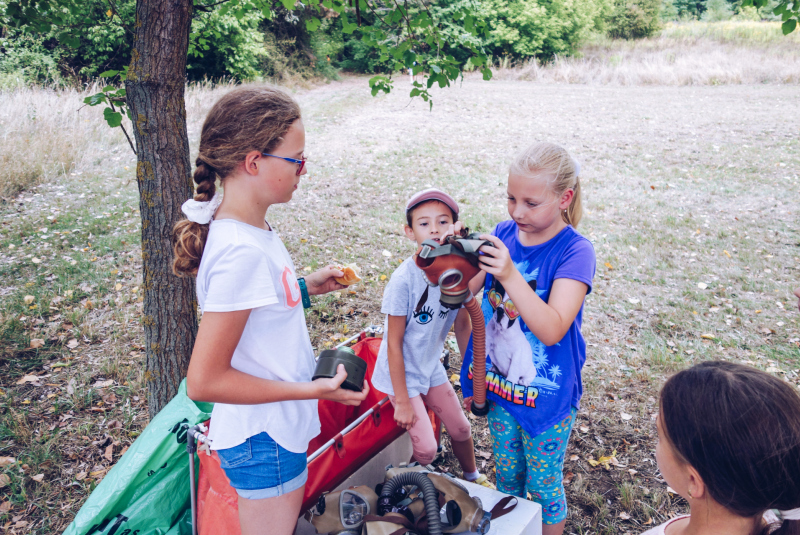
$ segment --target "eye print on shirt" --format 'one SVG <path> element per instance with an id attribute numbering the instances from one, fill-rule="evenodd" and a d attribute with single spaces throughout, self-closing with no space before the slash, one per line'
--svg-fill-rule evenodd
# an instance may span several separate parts
<path id="1" fill-rule="evenodd" d="M 417 323 L 423 325 L 427 324 L 431 322 L 433 318 L 433 309 L 427 306 L 423 306 L 420 310 L 413 313 L 413 316 Z"/>
<path id="2" fill-rule="evenodd" d="M 438 313 L 439 318 L 442 319 L 446 318 L 449 312 L 449 310 L 447 309 L 440 309 L 440 311 Z"/>

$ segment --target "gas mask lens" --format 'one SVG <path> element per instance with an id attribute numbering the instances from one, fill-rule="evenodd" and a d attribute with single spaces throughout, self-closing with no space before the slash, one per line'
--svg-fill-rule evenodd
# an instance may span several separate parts
<path id="1" fill-rule="evenodd" d="M 349 490 L 343 490 L 341 493 L 339 506 L 341 523 L 346 528 L 354 528 L 360 526 L 363 522 L 364 517 L 370 513 L 370 508 L 366 499 L 356 492 Z"/>
<path id="2" fill-rule="evenodd" d="M 463 278 L 462 274 L 459 270 L 453 269 L 449 269 L 443 273 L 439 278 L 439 283 L 440 287 L 444 290 L 450 290 L 454 288 L 459 285 Z"/>

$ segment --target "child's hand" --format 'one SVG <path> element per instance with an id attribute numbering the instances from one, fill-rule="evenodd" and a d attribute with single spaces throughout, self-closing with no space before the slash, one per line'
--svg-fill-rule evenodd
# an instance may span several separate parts
<path id="1" fill-rule="evenodd" d="M 403 402 L 399 401 L 396 401 L 394 416 L 396 423 L 406 431 L 412 427 L 416 421 L 417 417 L 410 402 L 408 401 Z"/>
<path id="2" fill-rule="evenodd" d="M 329 265 L 305 277 L 306 284 L 309 295 L 318 295 L 342 289 L 346 287 L 335 280 L 335 277 L 343 277 L 344 273 L 334 266 Z"/>
<path id="3" fill-rule="evenodd" d="M 333 378 L 327 379 L 316 379 L 311 383 L 317 388 L 315 398 L 329 400 L 352 406 L 358 406 L 366 397 L 369 391 L 369 387 L 366 379 L 363 384 L 363 388 L 361 392 L 356 392 L 341 388 L 342 383 L 347 379 L 347 373 L 343 364 L 339 364 L 337 368 L 337 374 Z"/>
<path id="4" fill-rule="evenodd" d="M 463 405 L 464 409 L 468 412 L 471 411 L 471 406 L 473 398 L 472 396 L 463 399 Z"/>
<path id="5" fill-rule="evenodd" d="M 487 234 L 481 234 L 480 239 L 487 240 L 494 244 L 494 247 L 486 245 L 482 246 L 479 250 L 482 254 L 479 258 L 479 267 L 486 272 L 491 274 L 503 284 L 513 275 L 519 273 L 512 260 L 508 249 L 504 243 L 498 237 Z"/>
<path id="6" fill-rule="evenodd" d="M 447 229 L 439 240 L 440 243 L 444 241 L 446 237 L 451 236 L 460 236 L 465 227 L 462 221 L 458 221 L 450 225 L 448 229 Z"/>

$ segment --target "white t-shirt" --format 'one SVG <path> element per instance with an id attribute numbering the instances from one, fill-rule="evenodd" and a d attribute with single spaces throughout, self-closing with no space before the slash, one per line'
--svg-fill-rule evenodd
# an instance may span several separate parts
<path id="1" fill-rule="evenodd" d="M 640 535 L 665 535 L 665 531 L 668 526 L 673 523 L 682 519 L 690 517 L 688 515 L 683 515 L 671 519 L 666 522 L 647 531 Z"/>
<path id="2" fill-rule="evenodd" d="M 388 330 L 388 315 L 406 316 L 406 328 L 403 339 L 403 357 L 407 390 L 409 398 L 427 394 L 429 389 L 447 382 L 448 378 L 440 359 L 446 337 L 459 311 L 446 308 L 440 304 L 441 288 L 428 286 L 423 273 L 412 257 L 405 260 L 392 275 L 384 291 L 381 312 L 387 315 L 385 322 L 385 331 Z M 383 337 L 372 378 L 373 386 L 382 392 L 394 395 L 388 363 L 388 351 L 387 338 Z M 427 298 L 417 313 L 416 307 L 427 290 Z"/>
<path id="3" fill-rule="evenodd" d="M 263 230 L 235 220 L 223 219 L 212 221 L 197 276 L 197 291 L 200 308 L 204 312 L 224 312 L 252 309 L 231 361 L 232 368 L 260 378 L 294 382 L 306 382 L 311 380 L 316 365 L 305 319 L 301 297 L 293 263 L 284 245 L 274 231 Z M 213 449 L 227 449 L 243 443 L 246 439 L 261 432 L 266 432 L 281 446 L 294 453 L 305 453 L 311 439 L 321 432 L 316 399 L 248 405 L 214 403 L 210 433 Z"/>

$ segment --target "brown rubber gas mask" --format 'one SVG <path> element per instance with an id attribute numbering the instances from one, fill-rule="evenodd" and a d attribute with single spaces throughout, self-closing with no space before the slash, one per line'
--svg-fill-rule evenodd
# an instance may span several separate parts
<path id="1" fill-rule="evenodd" d="M 447 236 L 441 244 L 433 240 L 425 240 L 414 258 L 416 264 L 423 272 L 427 283 L 431 286 L 439 286 L 441 291 L 440 301 L 443 306 L 453 309 L 458 309 L 470 294 L 468 286 L 469 281 L 479 273 L 479 248 L 484 245 L 494 246 L 490 241 L 479 239 L 477 232 L 463 237 Z"/>

